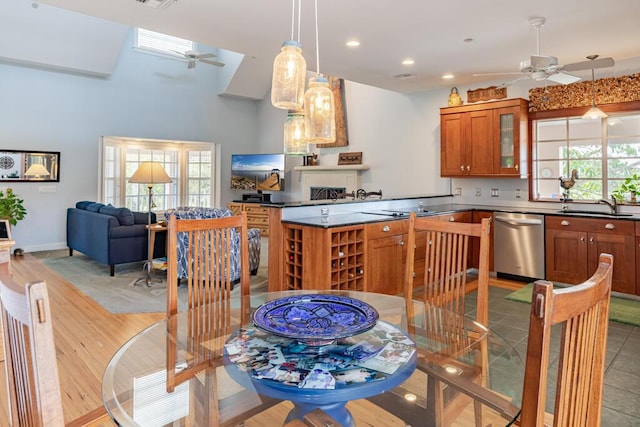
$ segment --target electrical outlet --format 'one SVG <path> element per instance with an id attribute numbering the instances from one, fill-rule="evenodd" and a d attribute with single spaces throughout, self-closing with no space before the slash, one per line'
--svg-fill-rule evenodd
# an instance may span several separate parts
<path id="1" fill-rule="evenodd" d="M 491 191 L 491 197 L 499 197 L 499 189 L 495 188 L 492 188 Z"/>
<path id="2" fill-rule="evenodd" d="M 520 199 L 521 197 L 521 192 L 520 188 L 517 188 L 516 191 L 516 199 Z"/>
<path id="3" fill-rule="evenodd" d="M 481 197 L 481 188 L 476 188 L 476 194 L 475 192 L 476 197 Z"/>
<path id="4" fill-rule="evenodd" d="M 455 190 L 455 196 L 461 196 L 462 194 L 462 192 L 461 187 L 456 187 Z"/>

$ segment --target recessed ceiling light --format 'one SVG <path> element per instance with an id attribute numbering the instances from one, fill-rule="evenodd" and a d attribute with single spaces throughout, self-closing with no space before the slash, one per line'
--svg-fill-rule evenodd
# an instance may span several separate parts
<path id="1" fill-rule="evenodd" d="M 360 42 L 356 40 L 350 40 L 346 42 L 346 46 L 351 47 L 356 47 L 360 46 Z"/>
<path id="2" fill-rule="evenodd" d="M 403 65 L 412 65 L 416 62 L 413 59 L 409 58 L 405 59 L 402 62 Z"/>
<path id="3" fill-rule="evenodd" d="M 454 75 L 450 73 L 447 73 L 442 76 L 443 79 L 450 79 L 454 78 Z"/>

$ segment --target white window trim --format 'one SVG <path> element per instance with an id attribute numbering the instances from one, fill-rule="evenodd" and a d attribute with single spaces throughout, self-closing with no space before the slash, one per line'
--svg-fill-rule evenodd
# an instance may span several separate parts
<path id="1" fill-rule="evenodd" d="M 179 173 L 178 206 L 187 206 L 187 169 L 188 165 L 186 161 L 188 151 L 211 151 L 212 159 L 212 168 L 210 206 L 215 207 L 220 206 L 221 198 L 221 164 L 220 159 L 221 149 L 220 145 L 212 142 L 163 140 L 116 137 L 109 136 L 101 138 L 98 160 L 99 181 L 98 185 L 97 200 L 104 201 L 104 152 L 107 145 L 116 145 L 122 147 L 163 149 L 164 148 L 180 150 L 180 158 L 178 164 Z M 120 178 L 116 183 L 115 193 L 120 206 L 124 206 L 125 200 L 124 189 L 127 183 L 125 178 L 121 172 Z M 121 155 L 119 161 L 120 172 L 126 170 L 126 155 Z"/>

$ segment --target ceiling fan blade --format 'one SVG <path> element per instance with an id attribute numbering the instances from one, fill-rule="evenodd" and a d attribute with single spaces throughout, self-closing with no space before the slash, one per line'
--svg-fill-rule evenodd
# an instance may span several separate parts
<path id="1" fill-rule="evenodd" d="M 531 78 L 527 75 L 523 75 L 523 76 L 517 78 L 505 83 L 502 84 L 498 87 L 505 87 L 522 80 L 528 79 Z"/>
<path id="2" fill-rule="evenodd" d="M 196 55 L 199 59 L 205 58 L 209 58 L 217 56 L 216 55 L 212 53 L 204 53 L 206 54 L 202 54 Z"/>
<path id="3" fill-rule="evenodd" d="M 504 75 L 518 75 L 522 73 L 518 72 L 499 72 L 497 73 L 475 73 L 471 75 L 474 76 L 485 76 Z"/>
<path id="4" fill-rule="evenodd" d="M 194 60 L 190 60 L 188 63 L 188 69 L 192 69 L 195 68 L 196 64 L 196 61 Z"/>
<path id="5" fill-rule="evenodd" d="M 220 62 L 203 59 L 200 59 L 200 62 L 206 63 L 212 65 L 220 67 L 224 67 L 225 65 L 224 63 Z"/>
<path id="6" fill-rule="evenodd" d="M 171 52 L 173 52 L 178 55 L 182 57 L 185 57 L 186 56 L 184 52 L 179 51 L 175 50 L 171 50 Z"/>
<path id="7" fill-rule="evenodd" d="M 561 84 L 569 84 L 574 83 L 581 80 L 581 78 L 580 77 L 569 74 L 563 72 L 560 72 L 549 75 L 546 79 Z"/>
<path id="8" fill-rule="evenodd" d="M 566 65 L 562 67 L 563 71 L 575 71 L 602 68 L 614 66 L 615 62 L 613 58 L 609 57 L 605 58 L 599 58 L 599 59 L 583 61 Z"/>

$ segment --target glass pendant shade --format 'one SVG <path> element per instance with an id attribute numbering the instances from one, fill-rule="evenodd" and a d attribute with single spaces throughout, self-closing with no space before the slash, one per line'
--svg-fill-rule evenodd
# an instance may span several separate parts
<path id="1" fill-rule="evenodd" d="M 306 140 L 304 115 L 302 111 L 290 111 L 284 123 L 284 153 L 287 155 L 306 155 L 308 152 L 308 146 Z"/>
<path id="2" fill-rule="evenodd" d="M 302 54 L 301 43 L 291 40 L 283 42 L 280 53 L 274 58 L 272 81 L 271 97 L 272 105 L 277 108 L 291 110 L 298 110 L 302 108 L 304 96 L 304 88 L 307 69 L 305 60 Z"/>
<path id="3" fill-rule="evenodd" d="M 590 109 L 581 117 L 584 119 L 600 119 L 608 117 L 608 115 L 599 108 L 594 103 Z"/>
<path id="4" fill-rule="evenodd" d="M 304 111 L 305 127 L 307 138 L 307 143 L 313 143 L 318 144 L 335 142 L 336 137 L 335 120 L 335 103 L 333 93 L 329 87 L 328 80 L 324 77 L 318 76 L 309 80 L 309 87 L 306 92 L 304 98 Z"/>

